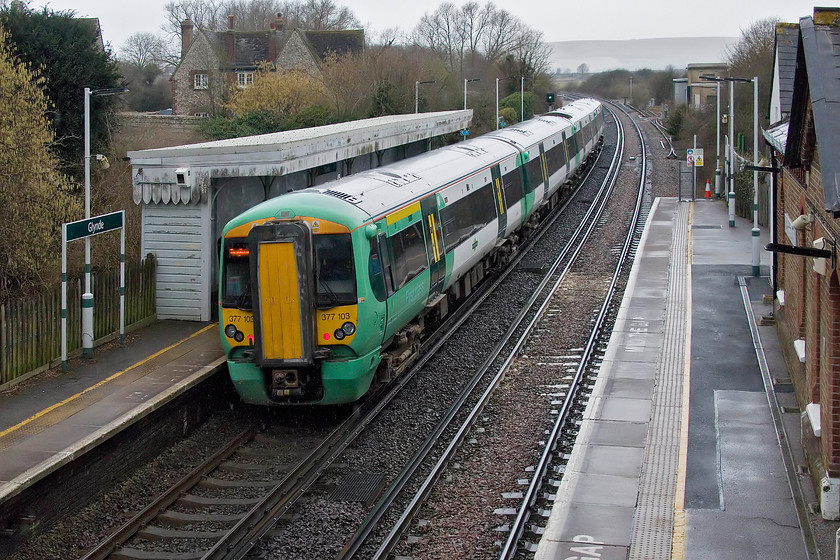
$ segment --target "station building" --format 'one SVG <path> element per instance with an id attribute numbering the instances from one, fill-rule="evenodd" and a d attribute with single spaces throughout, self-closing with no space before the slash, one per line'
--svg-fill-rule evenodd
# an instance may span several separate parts
<path id="1" fill-rule="evenodd" d="M 814 485 L 820 495 L 821 515 L 827 519 L 840 519 L 840 282 L 837 243 L 840 235 L 840 87 L 840 8 L 815 8 L 813 16 L 801 18 L 798 24 L 779 24 L 776 30 L 776 54 L 770 112 L 771 119 L 778 120 L 763 134 L 773 153 L 773 167 L 780 167 L 774 178 L 773 275 L 776 325 L 801 410 L 803 441 Z"/>

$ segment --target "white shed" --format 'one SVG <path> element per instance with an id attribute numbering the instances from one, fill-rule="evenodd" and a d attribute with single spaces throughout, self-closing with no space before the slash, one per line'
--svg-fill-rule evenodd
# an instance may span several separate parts
<path id="1" fill-rule="evenodd" d="M 472 115 L 472 110 L 463 110 L 381 117 L 326 126 L 235 139 L 129 152 L 132 169 L 134 202 L 142 205 L 141 254 L 153 253 L 158 259 L 156 305 L 158 318 L 198 321 L 211 321 L 215 310 L 218 264 L 218 241 L 225 223 L 241 212 L 269 198 L 412 156 L 428 150 L 431 138 L 468 128 Z"/>

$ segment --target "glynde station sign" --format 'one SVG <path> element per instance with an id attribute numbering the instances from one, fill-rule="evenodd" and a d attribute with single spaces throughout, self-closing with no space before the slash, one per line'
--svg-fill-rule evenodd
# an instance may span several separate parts
<path id="1" fill-rule="evenodd" d="M 124 210 L 102 215 L 65 224 L 66 226 L 66 241 L 72 241 L 118 229 L 123 227 L 123 220 Z"/>

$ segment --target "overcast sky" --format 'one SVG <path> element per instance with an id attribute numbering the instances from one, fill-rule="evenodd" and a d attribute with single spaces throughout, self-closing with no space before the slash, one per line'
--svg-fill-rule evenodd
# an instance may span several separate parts
<path id="1" fill-rule="evenodd" d="M 642 2 L 629 2 L 625 0 L 591 0 L 583 2 L 559 2 L 555 0 L 495 0 L 496 7 L 505 9 L 518 16 L 527 24 L 543 32 L 545 41 L 660 38 L 667 37 L 737 36 L 754 21 L 767 17 L 778 17 L 784 21 L 797 22 L 799 18 L 813 14 L 813 3 L 800 0 L 710 0 L 690 2 L 667 0 L 649 0 Z M 104 39 L 117 52 L 129 36 L 137 32 L 159 32 L 164 21 L 164 5 L 168 0 L 146 0 L 142 2 L 124 2 L 120 0 L 31 0 L 30 7 L 37 8 L 47 4 L 55 11 L 74 10 L 80 16 L 99 17 Z M 337 4 L 349 6 L 369 34 L 396 27 L 409 32 L 426 12 L 433 12 L 442 1 L 364 0 L 342 1 L 336 0 Z M 466 0 L 453 0 L 458 6 Z"/>

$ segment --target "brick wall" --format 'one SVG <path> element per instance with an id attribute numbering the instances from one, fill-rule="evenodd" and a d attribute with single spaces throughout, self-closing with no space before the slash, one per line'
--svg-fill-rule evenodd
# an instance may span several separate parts
<path id="1" fill-rule="evenodd" d="M 821 316 L 819 337 L 816 344 L 821 348 L 820 373 L 821 395 L 821 420 L 822 434 L 821 438 L 823 462 L 831 476 L 840 476 L 840 378 L 837 374 L 840 363 L 840 286 L 835 272 L 829 279 L 822 282 L 822 290 L 823 312 Z"/>

